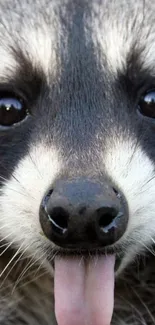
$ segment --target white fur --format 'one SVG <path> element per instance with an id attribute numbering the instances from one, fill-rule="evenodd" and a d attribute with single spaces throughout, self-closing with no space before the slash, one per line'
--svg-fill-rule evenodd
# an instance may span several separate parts
<path id="1" fill-rule="evenodd" d="M 118 72 L 122 73 L 126 70 L 126 66 L 129 55 L 130 57 L 131 49 L 137 45 L 137 35 L 141 35 L 141 27 L 143 23 L 143 9 L 144 3 L 142 2 L 134 3 L 134 9 L 133 13 L 128 11 L 129 5 L 125 0 L 121 1 L 121 5 L 118 5 L 117 1 L 102 0 L 97 3 L 94 0 L 93 7 L 94 11 L 93 12 L 91 23 L 92 34 L 94 39 L 95 48 L 97 49 L 101 48 L 99 54 L 103 59 L 103 68 L 107 69 L 107 64 L 109 69 L 111 72 L 111 77 L 116 78 Z M 142 42 L 144 42 L 144 32 L 142 35 Z M 139 41 L 137 47 L 141 49 Z M 102 6 L 104 6 L 104 11 L 102 10 Z M 147 36 L 147 30 L 146 33 Z"/>
<path id="2" fill-rule="evenodd" d="M 0 204 L 0 237 L 9 239 L 9 243 L 13 241 L 13 246 L 18 248 L 22 247 L 20 252 L 26 249 L 30 253 L 34 253 L 36 257 L 42 258 L 42 249 L 45 243 L 48 241 L 43 234 L 39 221 L 39 209 L 41 201 L 46 192 L 51 185 L 60 170 L 60 158 L 56 149 L 54 148 L 47 148 L 44 144 L 33 147 L 30 152 L 19 164 L 16 168 L 12 178 L 6 183 L 1 192 Z"/>
<path id="3" fill-rule="evenodd" d="M 100 45 L 102 49 L 102 54 L 106 53 L 106 58 L 109 68 L 114 74 L 113 76 L 115 77 L 115 74 L 119 71 L 123 71 L 125 67 L 127 55 L 128 55 L 131 44 L 131 39 L 128 39 L 128 42 L 125 44 L 124 34 L 120 34 L 119 26 L 115 23 L 109 27 L 108 23 L 104 25 L 103 33 L 99 25 L 96 25 L 95 35 L 96 39 L 95 42 L 97 41 Z M 105 35 L 106 33 L 106 37 L 105 39 Z"/>
<path id="4" fill-rule="evenodd" d="M 41 246 L 45 247 L 51 243 L 43 236 L 39 220 L 39 209 L 42 198 L 62 168 L 61 157 L 55 148 L 46 148 L 42 143 L 34 148 L 31 148 L 30 153 L 19 164 L 15 170 L 12 178 L 5 185 L 2 189 L 1 198 L 1 204 L 0 233 L 3 238 L 9 235 L 9 241 L 14 243 L 15 246 L 19 247 L 22 245 L 21 250 L 27 249 L 30 253 L 34 253 L 38 258 L 42 251 Z M 129 221 L 127 231 L 120 241 L 124 246 L 128 243 L 132 244 L 126 255 L 123 265 L 125 265 L 133 258 L 135 254 L 140 252 L 144 247 L 144 245 L 149 245 L 154 239 L 155 220 L 154 216 L 155 206 L 155 189 L 154 168 L 149 158 L 143 152 L 141 146 L 136 147 L 135 141 L 122 139 L 117 140 L 109 139 L 106 145 L 108 154 L 104 154 L 103 163 L 107 173 L 123 192 L 127 200 L 129 208 Z"/>
<path id="5" fill-rule="evenodd" d="M 154 166 L 146 154 L 139 145 L 136 144 L 135 140 L 122 138 L 123 139 L 109 139 L 107 145 L 108 150 L 103 162 L 105 163 L 106 172 L 122 191 L 124 194 L 127 200 L 129 211 L 129 220 L 127 230 L 125 234 L 119 242 L 126 242 L 133 245 L 131 246 L 129 251 L 127 246 L 126 264 L 134 258 L 134 256 L 147 246 L 152 244 L 155 237 L 155 199 L 154 201 L 155 194 L 155 179 Z"/>
<path id="6" fill-rule="evenodd" d="M 34 29 L 33 26 L 24 26 L 22 33 L 23 33 L 23 46 L 22 46 L 25 50 L 29 58 L 33 65 L 37 67 L 41 67 L 47 76 L 50 70 L 53 74 L 56 73 L 57 59 L 56 55 L 56 51 L 57 37 L 56 32 L 51 33 L 50 29 L 47 27 L 49 26 L 44 23 L 46 22 L 42 22 L 41 26 Z"/>
<path id="7" fill-rule="evenodd" d="M 0 47 L 0 78 L 1 82 L 8 80 L 12 77 L 16 70 L 18 66 L 17 62 L 16 61 L 13 57 L 9 50 L 8 49 L 4 47 Z"/>

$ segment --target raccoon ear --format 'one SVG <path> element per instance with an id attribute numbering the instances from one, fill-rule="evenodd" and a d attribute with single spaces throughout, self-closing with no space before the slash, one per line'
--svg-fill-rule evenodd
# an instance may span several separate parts
<path id="1" fill-rule="evenodd" d="M 0 126 L 6 127 L 10 127 L 22 121 L 26 118 L 29 113 L 25 102 L 22 98 L 20 98 L 13 93 L 8 92 L 6 91 L 2 91 L 4 92 L 0 92 Z"/>
<path id="2" fill-rule="evenodd" d="M 139 102 L 139 110 L 142 115 L 152 118 L 155 118 L 155 89 L 151 89 L 151 90 L 144 94 L 141 98 Z"/>

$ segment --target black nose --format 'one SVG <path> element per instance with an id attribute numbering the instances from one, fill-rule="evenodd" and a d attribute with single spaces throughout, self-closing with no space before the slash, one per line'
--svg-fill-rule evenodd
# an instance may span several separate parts
<path id="1" fill-rule="evenodd" d="M 126 206 L 121 198 L 121 195 L 112 188 L 109 184 L 81 178 L 77 179 L 71 180 L 61 180 L 57 181 L 53 189 L 48 192 L 43 199 L 40 208 L 40 220 L 42 228 L 46 236 L 57 245 L 65 248 L 84 249 L 99 248 L 113 244 L 123 235 L 127 227 L 128 215 Z"/>

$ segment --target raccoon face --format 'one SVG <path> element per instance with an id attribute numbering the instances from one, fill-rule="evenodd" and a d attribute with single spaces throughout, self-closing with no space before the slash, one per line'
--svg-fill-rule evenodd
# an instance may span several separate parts
<path id="1" fill-rule="evenodd" d="M 154 59 L 155 33 L 152 12 L 149 8 L 150 2 L 144 8 L 139 0 L 128 5 L 123 0 L 120 4 L 99 1 L 83 2 L 79 3 L 65 0 L 62 5 L 61 1 L 51 1 L 46 11 L 43 1 L 37 1 L 30 6 L 24 1 L 14 7 L 13 1 L 6 1 L 1 7 L 0 35 L 1 39 L 0 56 L 1 63 L 0 72 L 0 153 L 1 157 L 0 170 L 1 192 L 0 213 L 1 211 L 0 226 L 1 238 L 11 243 L 21 253 L 32 253 L 35 259 L 45 260 L 46 266 L 57 251 L 80 253 L 89 252 L 101 253 L 110 252 L 123 252 L 123 259 L 121 263 L 120 270 L 138 253 L 154 242 L 154 194 L 155 189 L 154 170 L 155 153 L 154 149 L 155 101 Z M 21 28 L 22 11 L 24 14 L 24 20 Z"/>

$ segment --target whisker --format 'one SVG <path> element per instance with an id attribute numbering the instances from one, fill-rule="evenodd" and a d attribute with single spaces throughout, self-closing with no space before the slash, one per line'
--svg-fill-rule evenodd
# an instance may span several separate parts
<path id="1" fill-rule="evenodd" d="M 1 228 L 0 226 L 0 231 L 5 228 L 7 228 L 15 223 L 11 222 L 8 222 L 10 223 L 4 224 Z M 0 220 L 1 222 L 1 218 Z M 4 220 L 5 220 L 5 219 L 4 218 Z"/>
<path id="2" fill-rule="evenodd" d="M 122 300 L 121 301 L 125 302 L 130 308 L 131 306 L 131 311 L 132 309 L 135 314 L 135 317 L 136 315 L 140 317 L 140 320 L 143 320 L 143 317 L 141 313 L 138 309 L 139 308 L 135 308 L 137 307 L 130 301 L 123 296 L 119 295 L 118 297 Z"/>
<path id="3" fill-rule="evenodd" d="M 18 287 L 20 289 L 35 281 L 47 274 L 48 274 L 48 273 L 47 269 L 46 271 L 40 274 L 35 278 L 33 278 L 29 281 L 25 282 L 25 283 Z"/>
<path id="4" fill-rule="evenodd" d="M 21 192 L 15 189 L 10 187 L 10 186 L 7 185 L 7 188 L 10 190 L 23 196 L 26 197 L 30 198 L 31 196 L 26 193 Z M 3 195 L 3 190 L 1 189 L 0 188 L 0 193 L 1 191 Z M 33 197 L 32 196 L 32 198 L 33 198 Z"/>
<path id="5" fill-rule="evenodd" d="M 142 186 L 141 189 L 145 188 L 145 186 L 151 182 L 151 181 L 155 179 L 155 175 L 151 176 L 153 177 L 149 177 L 151 178 L 145 182 Z"/>
<path id="6" fill-rule="evenodd" d="M 0 274 L 0 277 L 2 277 L 2 276 L 12 262 L 19 253 L 23 246 L 24 246 L 25 242 L 23 243 L 22 244 L 18 249 L 13 256 L 9 261 Z"/>
<path id="7" fill-rule="evenodd" d="M 153 243 L 154 244 L 155 244 L 155 240 L 151 237 L 150 237 Z"/>
<path id="8" fill-rule="evenodd" d="M 154 256 L 155 256 L 155 251 L 153 250 L 142 242 L 139 242 L 146 250 Z"/>
<path id="9" fill-rule="evenodd" d="M 30 261 L 28 261 L 28 262 L 20 274 L 16 281 L 12 291 L 14 291 L 20 281 L 28 270 L 30 267 L 31 269 L 31 265 L 32 267 L 35 263 L 34 264 L 34 260 L 32 257 Z"/>
<path id="10" fill-rule="evenodd" d="M 1 239 L 0 238 L 0 243 L 4 241 L 13 234 L 17 233 L 16 232 L 12 232 L 10 233 L 6 236 Z M 1 220 L 1 219 L 0 218 L 0 220 Z"/>
<path id="11" fill-rule="evenodd" d="M 0 253 L 0 256 L 2 256 L 9 248 L 14 242 L 13 240 L 12 242 L 8 244 L 6 248 Z M 3 246 L 3 245 L 2 244 L 2 246 Z"/>
<path id="12" fill-rule="evenodd" d="M 9 275 L 17 263 L 20 259 L 20 258 L 23 253 L 22 252 L 19 256 L 19 258 L 18 258 L 10 269 L 9 271 L 3 280 L 1 284 L 0 289 L 2 288 L 6 280 L 8 279 Z M 5 287 L 5 289 L 6 289 L 6 288 Z"/>
<path id="13" fill-rule="evenodd" d="M 36 270 L 34 270 L 26 275 L 25 277 L 22 277 L 22 280 L 24 280 L 29 276 L 31 275 L 31 278 L 34 273 L 34 275 L 33 279 L 37 277 L 36 276 L 39 271 L 42 267 L 45 261 L 46 261 L 46 256 L 42 261 L 42 262 L 38 267 Z"/>
<path id="14" fill-rule="evenodd" d="M 29 150 L 28 154 L 34 166 L 38 173 L 42 180 L 42 178 L 43 178 L 37 166 L 37 165 L 33 159 L 30 153 L 30 152 Z"/>
<path id="15" fill-rule="evenodd" d="M 46 253 L 42 254 L 43 255 L 38 258 L 39 259 L 34 259 L 34 257 L 31 259 L 22 272 L 18 278 L 15 284 L 16 284 L 17 287 L 18 284 L 21 280 L 25 274 L 26 273 L 27 273 L 29 269 L 33 267 L 41 258 L 42 260 L 42 258 L 45 254 Z"/>
<path id="16" fill-rule="evenodd" d="M 5 244 L 0 245 L 0 248 L 6 247 L 8 244 L 8 242 L 3 243 Z"/>
<path id="17" fill-rule="evenodd" d="M 10 187 L 10 186 L 7 185 L 7 187 L 8 189 L 17 193 L 26 197 L 33 198 L 35 201 L 35 197 L 32 196 L 32 194 L 30 194 L 21 182 L 12 174 L 11 177 L 15 179 L 18 184 L 20 185 L 21 189 L 25 190 L 23 191 L 25 192 L 21 192 L 15 189 Z M 8 183 L 8 180 L 7 179 L 0 175 L 0 179 L 4 181 L 4 186 L 7 181 Z M 3 194 L 3 190 L 1 188 L 0 191 L 2 191 Z"/>
<path id="18" fill-rule="evenodd" d="M 3 281 L 1 285 L 1 288 L 8 277 L 9 275 L 12 271 L 19 261 L 21 261 L 21 258 L 29 248 L 31 245 L 30 244 L 26 246 L 26 247 L 21 253 L 13 265 L 10 269 Z"/>
<path id="19" fill-rule="evenodd" d="M 132 287 L 132 290 L 139 300 L 145 309 L 151 320 L 152 320 L 153 324 L 155 324 L 155 318 L 152 314 L 148 307 L 140 296 L 136 290 Z"/>

